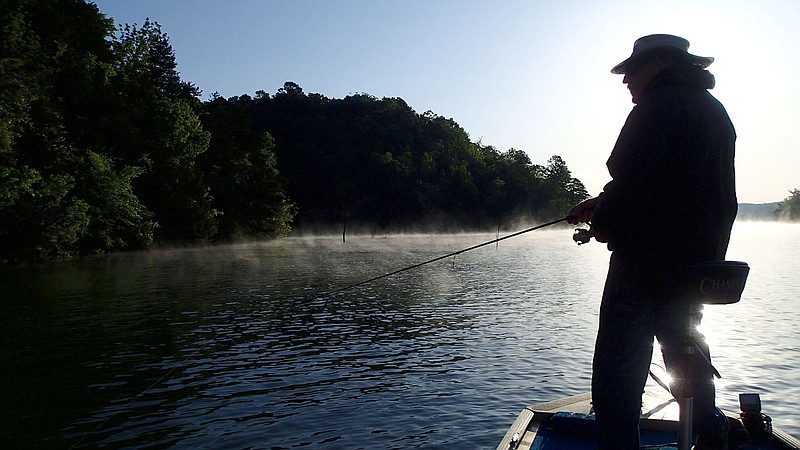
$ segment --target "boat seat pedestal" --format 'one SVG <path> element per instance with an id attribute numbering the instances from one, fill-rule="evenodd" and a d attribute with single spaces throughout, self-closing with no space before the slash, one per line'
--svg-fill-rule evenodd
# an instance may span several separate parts
<path id="1" fill-rule="evenodd" d="M 694 373 L 693 362 L 696 345 L 693 337 L 698 323 L 698 310 L 705 304 L 732 304 L 740 300 L 749 271 L 749 267 L 746 263 L 738 261 L 710 261 L 680 268 L 677 273 L 677 277 L 675 285 L 677 296 L 686 302 L 690 319 L 684 336 L 684 353 L 685 359 L 680 398 L 678 398 L 679 410 L 679 435 L 678 450 L 690 450 L 692 442 L 693 394 L 692 390 Z"/>

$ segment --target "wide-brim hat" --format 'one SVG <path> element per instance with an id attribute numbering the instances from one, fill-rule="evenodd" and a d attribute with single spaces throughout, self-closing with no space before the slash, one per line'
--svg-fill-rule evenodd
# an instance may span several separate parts
<path id="1" fill-rule="evenodd" d="M 615 74 L 625 74 L 629 64 L 633 61 L 639 60 L 642 56 L 655 50 L 664 49 L 672 49 L 684 53 L 691 64 L 704 68 L 708 67 L 714 61 L 714 57 L 703 57 L 688 53 L 689 41 L 683 38 L 677 36 L 666 34 L 654 34 L 639 38 L 635 41 L 632 53 L 630 57 L 613 67 L 610 71 Z"/>

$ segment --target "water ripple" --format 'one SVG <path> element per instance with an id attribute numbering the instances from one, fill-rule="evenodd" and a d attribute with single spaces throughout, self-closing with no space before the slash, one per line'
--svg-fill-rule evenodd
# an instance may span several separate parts
<path id="1" fill-rule="evenodd" d="M 3 358 L 18 363 L 2 373 L 0 393 L 7 402 L 4 439 L 25 446 L 224 448 L 405 448 L 493 447 L 524 405 L 588 391 L 598 304 L 609 254 L 600 246 L 575 247 L 562 230 L 525 236 L 326 297 L 319 294 L 471 245 L 487 236 L 426 237 L 416 236 L 347 242 L 319 239 L 128 254 L 62 264 L 4 278 L 0 288 L 11 301 L 3 332 Z M 732 252 L 753 268 L 745 298 L 740 304 L 707 310 L 704 323 L 716 364 L 725 377 L 720 382 L 720 403 L 735 410 L 736 392 L 761 391 L 766 409 L 779 425 L 798 435 L 800 419 L 792 404 L 800 395 L 793 316 L 797 308 L 795 274 L 775 272 L 795 263 L 779 249 L 799 243 L 797 228 L 765 235 L 746 229 L 732 241 Z"/>

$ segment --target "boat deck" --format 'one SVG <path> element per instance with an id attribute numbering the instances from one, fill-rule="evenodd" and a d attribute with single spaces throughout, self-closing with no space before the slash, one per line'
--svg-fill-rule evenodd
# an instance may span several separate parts
<path id="1" fill-rule="evenodd" d="M 593 433 L 593 424 L 584 424 L 579 427 L 572 426 L 577 422 L 586 421 L 591 412 L 591 394 L 583 394 L 527 407 L 521 412 L 497 449 L 502 450 L 516 449 L 525 450 L 536 450 L 542 448 L 559 448 L 552 445 L 552 441 L 559 439 L 563 448 L 572 449 L 593 448 L 592 440 L 589 435 Z M 677 432 L 679 412 L 678 405 L 674 399 L 664 396 L 650 394 L 643 396 L 643 408 L 641 428 L 649 432 L 642 435 L 642 444 L 647 444 L 651 437 L 655 437 L 662 442 L 669 443 L 676 440 L 672 435 Z M 561 427 L 570 429 L 570 436 L 564 436 L 552 432 L 539 429 L 541 424 L 545 423 L 557 414 L 561 413 L 557 419 Z M 510 445 L 516 434 L 516 446 Z M 653 445 L 657 442 L 649 442 Z"/>
<path id="2" fill-rule="evenodd" d="M 595 430 L 594 417 L 591 413 L 591 395 L 588 393 L 527 407 L 521 412 L 498 446 L 496 450 L 545 450 L 550 449 L 573 450 L 595 450 Z M 677 449 L 679 422 L 679 405 L 667 392 L 659 389 L 648 389 L 643 397 L 642 419 L 640 423 L 640 436 L 642 448 L 652 449 L 673 450 Z M 780 430 L 774 429 L 772 434 L 750 440 L 740 447 L 731 447 L 751 450 L 786 449 L 800 449 L 800 441 Z M 737 419 L 738 415 L 728 413 L 730 417 Z"/>

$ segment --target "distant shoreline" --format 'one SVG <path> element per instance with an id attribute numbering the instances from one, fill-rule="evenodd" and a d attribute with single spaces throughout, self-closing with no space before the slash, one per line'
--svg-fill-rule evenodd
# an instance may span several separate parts
<path id="1" fill-rule="evenodd" d="M 778 202 L 773 202 L 771 203 L 764 203 L 760 204 L 750 203 L 740 203 L 737 216 L 737 220 L 775 221 L 774 211 L 778 208 Z"/>

